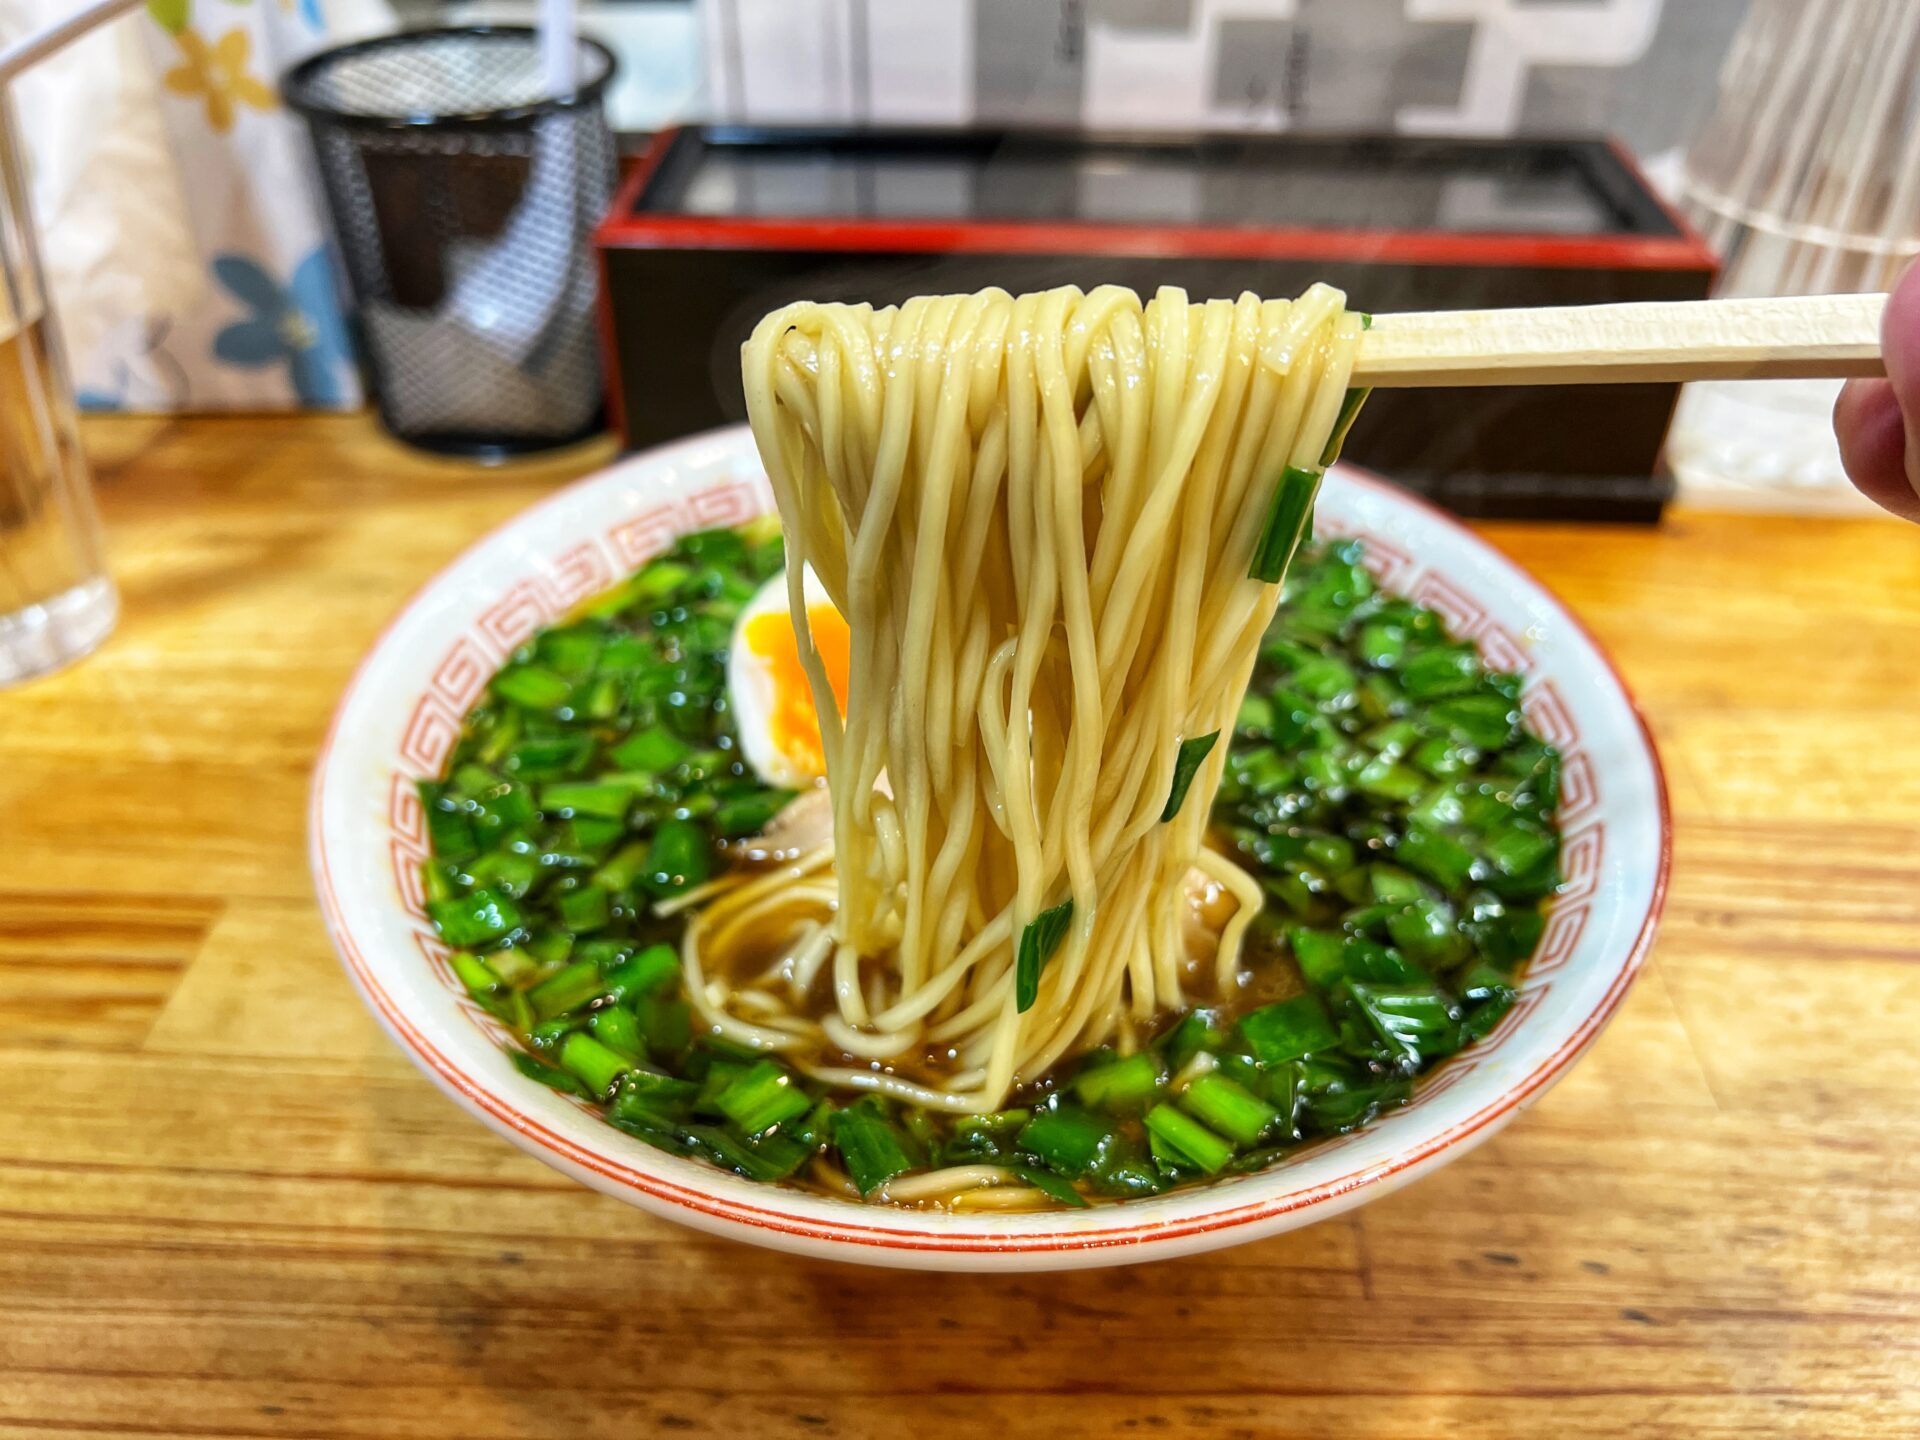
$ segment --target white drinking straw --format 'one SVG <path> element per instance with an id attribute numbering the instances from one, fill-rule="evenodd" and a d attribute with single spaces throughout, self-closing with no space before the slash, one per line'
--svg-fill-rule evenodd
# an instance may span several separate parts
<path id="1" fill-rule="evenodd" d="M 141 0 L 93 0 L 62 19 L 0 49 L 0 83 L 4 83 L 42 59 L 58 51 L 82 35 L 120 14 L 135 8 Z"/>
<path id="2" fill-rule="evenodd" d="M 578 53 L 576 0 L 540 0 L 538 25 L 541 57 L 546 94 L 550 97 L 571 96 L 577 87 Z"/>

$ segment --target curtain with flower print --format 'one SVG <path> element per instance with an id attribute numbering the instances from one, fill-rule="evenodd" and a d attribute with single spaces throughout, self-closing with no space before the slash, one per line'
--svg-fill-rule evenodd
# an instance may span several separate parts
<path id="1" fill-rule="evenodd" d="M 304 128 L 279 102 L 278 79 L 286 68 L 320 47 L 394 28 L 385 0 L 149 0 L 146 8 L 22 78 L 15 103 L 30 156 L 50 282 L 81 404 L 95 410 L 339 408 L 361 400 Z M 19 31 L 22 11 L 42 10 L 40 24 L 64 12 L 71 0 L 0 0 L 0 29 Z"/>

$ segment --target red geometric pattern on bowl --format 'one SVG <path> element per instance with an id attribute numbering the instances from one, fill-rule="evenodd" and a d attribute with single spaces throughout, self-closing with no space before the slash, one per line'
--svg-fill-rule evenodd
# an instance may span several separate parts
<path id="1" fill-rule="evenodd" d="M 425 852 L 396 836 L 390 842 L 389 853 L 393 867 L 395 881 L 403 907 L 414 922 L 416 934 L 436 938 L 427 917 L 422 863 L 426 857 Z"/>
<path id="2" fill-rule="evenodd" d="M 430 932 L 416 932 L 414 936 L 415 944 L 426 960 L 430 968 L 443 985 L 453 989 L 460 989 L 450 963 L 451 949 Z"/>
<path id="3" fill-rule="evenodd" d="M 1361 563 L 1378 584 L 1393 594 L 1407 595 L 1409 577 L 1416 575 L 1418 568 L 1413 556 L 1407 551 L 1377 536 L 1369 536 Z M 1315 515 L 1313 526 L 1316 538 L 1357 538 L 1357 530 L 1335 518 Z"/>
<path id="4" fill-rule="evenodd" d="M 655 506 L 616 526 L 609 532 L 608 540 L 620 562 L 629 571 L 636 570 L 648 560 L 668 549 L 682 530 L 679 517 L 684 514 L 684 507 L 677 502 Z"/>
<path id="5" fill-rule="evenodd" d="M 393 775 L 389 790 L 388 817 L 392 832 L 397 840 L 421 847 L 424 855 L 427 842 L 425 814 L 416 785 L 405 776 L 397 772 Z"/>
<path id="6" fill-rule="evenodd" d="M 557 613 L 561 605 L 557 590 L 541 574 L 532 574 L 515 581 L 502 596 L 479 617 L 476 629 L 501 654 L 509 653 L 530 638 L 548 618 Z"/>
<path id="7" fill-rule="evenodd" d="M 1471 1052 L 1484 1062 L 1486 1058 L 1498 1052 L 1523 1026 L 1527 1018 L 1545 1002 L 1550 985 L 1546 982 L 1523 985 L 1512 1006 L 1496 1028 L 1474 1046 Z"/>
<path id="8" fill-rule="evenodd" d="M 429 689 L 416 700 L 399 744 L 399 757 L 409 773 L 421 777 L 438 775 L 457 741 L 461 725 L 460 713 L 453 711 L 434 689 Z"/>
<path id="9" fill-rule="evenodd" d="M 1554 682 L 1550 680 L 1522 691 L 1522 714 L 1534 733 L 1566 754 L 1575 753 L 1578 747 L 1577 727 L 1571 713 Z"/>
<path id="10" fill-rule="evenodd" d="M 540 573 L 520 578 L 449 647 L 415 709 L 393 771 L 394 793 L 412 796 L 414 781 L 440 776 L 459 726 L 447 730 L 444 705 L 447 675 L 468 676 L 475 656 L 495 644 L 506 654 L 567 609 L 618 581 L 606 558 L 611 553 L 628 572 L 665 550 L 687 530 L 745 523 L 771 508 L 763 487 L 733 478 L 647 509 L 611 528 L 601 542 L 582 542 L 549 559 Z M 1493 1033 L 1419 1079 L 1410 1104 L 1384 1118 L 1411 1112 L 1445 1093 L 1501 1049 L 1523 1018 L 1542 1002 L 1556 972 L 1574 952 L 1586 926 L 1604 840 L 1603 825 L 1593 815 L 1600 801 L 1599 779 L 1586 758 L 1571 714 L 1550 681 L 1527 684 L 1521 705 L 1531 727 L 1561 750 L 1564 774 L 1578 777 L 1563 793 L 1559 812 L 1567 886 L 1554 904 L 1513 1008 Z M 1492 664 L 1525 675 L 1533 660 L 1519 640 L 1495 623 L 1477 599 L 1383 538 L 1327 521 L 1317 527 L 1321 536 L 1359 539 L 1365 547 L 1363 563 L 1384 590 L 1440 612 L 1455 638 L 1474 639 Z M 421 940 L 439 944 L 425 915 L 420 866 L 426 854 L 416 798 L 410 814 L 395 800 L 392 854 L 395 881 Z M 442 946 L 433 966 L 469 1021 L 494 1043 L 509 1044 L 511 1034 L 470 998 L 445 962 Z M 1349 1135 L 1315 1147 L 1318 1155 L 1342 1148 L 1356 1137 Z"/>
<path id="11" fill-rule="evenodd" d="M 1563 825 L 1584 815 L 1599 804 L 1598 782 L 1590 758 L 1583 752 L 1577 752 L 1572 755 L 1563 755 L 1560 800 L 1558 816 Z"/>
<path id="12" fill-rule="evenodd" d="M 1548 977 L 1562 968 L 1574 955 L 1588 919 L 1591 908 L 1584 902 L 1572 904 L 1556 904 L 1549 910 L 1543 932 L 1527 970 L 1527 982 L 1545 984 Z"/>
<path id="13" fill-rule="evenodd" d="M 454 712 L 462 716 L 471 709 L 499 664 L 497 654 L 470 636 L 462 636 L 449 650 L 433 673 L 429 688 Z"/>

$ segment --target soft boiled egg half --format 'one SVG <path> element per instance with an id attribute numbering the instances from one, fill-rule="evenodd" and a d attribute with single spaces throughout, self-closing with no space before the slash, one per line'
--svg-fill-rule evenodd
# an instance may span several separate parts
<path id="1" fill-rule="evenodd" d="M 826 771 L 817 714 L 788 603 L 787 577 L 784 571 L 768 581 L 745 607 L 736 625 L 728 657 L 729 699 L 744 758 L 764 781 L 783 788 L 805 790 L 819 783 Z M 850 643 L 847 623 L 810 567 L 802 575 L 808 626 L 843 714 L 848 684 Z"/>

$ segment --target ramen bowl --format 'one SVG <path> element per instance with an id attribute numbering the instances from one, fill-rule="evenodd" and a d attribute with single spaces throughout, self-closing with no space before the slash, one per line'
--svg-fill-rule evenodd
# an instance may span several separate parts
<path id="1" fill-rule="evenodd" d="M 519 1073 L 503 1048 L 504 1032 L 463 990 L 425 914 L 419 876 L 428 838 L 415 782 L 439 774 L 492 673 L 535 631 L 646 562 L 688 531 L 744 522 L 770 509 L 770 492 L 745 427 L 714 432 L 633 457 L 568 487 L 478 542 L 424 588 L 382 634 L 346 689 L 317 762 L 310 816 L 313 873 L 326 923 L 352 981 L 395 1042 L 462 1108 L 553 1167 L 611 1196 L 703 1231 L 806 1255 L 881 1266 L 953 1270 L 1039 1270 L 1156 1260 L 1259 1238 L 1328 1218 L 1407 1184 L 1488 1139 L 1565 1073 L 1618 1008 L 1651 943 L 1664 894 L 1671 842 L 1664 784 L 1650 738 L 1613 666 L 1584 628 L 1538 582 L 1450 517 L 1351 466 L 1329 472 L 1314 522 L 1320 536 L 1356 536 L 1381 587 L 1439 611 L 1456 636 L 1473 639 L 1490 665 L 1523 675 L 1522 707 L 1530 729 L 1562 751 L 1563 884 L 1509 1014 L 1486 1038 L 1420 1078 L 1410 1103 L 1356 1132 L 1316 1144 L 1278 1166 L 1148 1198 L 1072 1211 L 961 1214 L 862 1204 L 758 1183 L 655 1149 L 611 1127 L 584 1105 Z"/>

